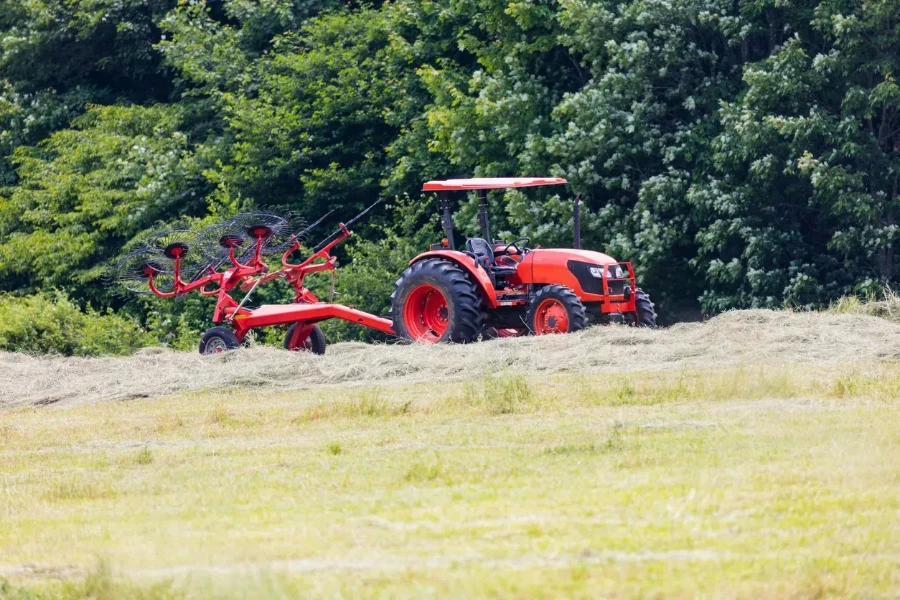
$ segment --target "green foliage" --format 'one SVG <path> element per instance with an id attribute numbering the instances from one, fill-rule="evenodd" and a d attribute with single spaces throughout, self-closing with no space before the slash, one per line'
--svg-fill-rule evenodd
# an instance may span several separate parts
<path id="1" fill-rule="evenodd" d="M 15 146 L 35 144 L 57 129 L 65 128 L 71 120 L 81 114 L 88 102 L 109 103 L 124 100 L 134 102 L 167 99 L 171 88 L 170 77 L 160 69 L 161 59 L 152 47 L 160 35 L 155 22 L 174 6 L 176 0 L 74 0 L 63 2 L 56 0 L 0 0 L 0 120 L 0 186 L 15 183 L 15 176 L 9 161 Z"/>
<path id="2" fill-rule="evenodd" d="M 384 149 L 396 135 L 396 130 L 385 122 L 384 113 L 389 112 L 398 92 L 385 73 L 381 54 L 388 41 L 389 27 L 386 19 L 376 11 L 364 10 L 357 13 L 321 16 L 296 33 L 276 38 L 273 51 L 249 66 L 247 77 L 255 82 L 254 94 L 228 96 L 224 102 L 228 123 L 236 138 L 230 164 L 218 173 L 217 180 L 230 194 L 277 199 L 278 203 L 311 215 L 321 214 L 329 208 L 343 209 L 350 214 L 366 205 L 378 194 L 380 178 L 385 174 Z"/>
<path id="3" fill-rule="evenodd" d="M 133 99 L 152 97 L 154 86 L 163 83 L 166 76 L 158 70 L 159 58 L 152 48 L 158 36 L 156 21 L 175 5 L 175 0 L 70 0 L 63 2 L 56 0 L 1 0 L 0 8 L 0 69 L 7 80 L 21 85 L 22 92 L 33 92 L 50 88 L 67 91 L 77 86 L 85 86 L 128 95 L 134 94 Z"/>
<path id="4" fill-rule="evenodd" d="M 60 292 L 52 295 L 44 294 L 22 297 L 0 294 L 0 311 L 3 315 L 0 325 L 0 350 L 33 353 L 56 353 L 68 356 L 121 355 L 129 353 L 152 342 L 151 338 L 131 319 L 108 312 L 103 314 L 92 310 L 83 311 Z"/>
<path id="5" fill-rule="evenodd" d="M 172 301 L 164 301 L 152 296 L 143 296 L 136 300 L 133 305 L 127 307 L 132 312 L 142 316 L 144 327 L 158 344 L 178 350 L 196 350 L 203 332 L 213 326 L 211 319 L 215 303 L 214 298 L 192 294 L 177 298 Z"/>
<path id="6" fill-rule="evenodd" d="M 773 306 L 785 302 L 808 306 L 821 305 L 844 294 L 875 292 L 898 278 L 898 266 L 894 258 L 898 237 L 897 217 L 900 174 L 900 93 L 893 76 L 900 66 L 900 35 L 896 27 L 900 11 L 894 3 L 871 1 L 852 4 L 830 0 L 801 15 L 806 21 L 785 24 L 786 30 L 770 57 L 744 68 L 742 97 L 719 110 L 723 131 L 714 139 L 712 159 L 716 168 L 707 181 L 695 186 L 691 199 L 704 225 L 698 236 L 700 254 L 693 263 L 705 273 L 704 304 L 713 311 L 736 306 Z M 784 23 L 787 13 L 775 17 Z"/>

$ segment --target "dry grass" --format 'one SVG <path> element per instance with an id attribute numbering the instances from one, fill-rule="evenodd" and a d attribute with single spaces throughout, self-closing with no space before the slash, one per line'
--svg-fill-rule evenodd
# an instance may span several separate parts
<path id="1" fill-rule="evenodd" d="M 900 587 L 900 410 L 900 364 L 856 365 L 793 363 L 601 373 L 560 373 L 532 379 L 512 370 L 455 383 L 315 388 L 297 391 L 242 390 L 195 392 L 127 403 L 94 403 L 54 410 L 23 408 L 1 412 L 0 577 L 11 578 L 0 598 L 198 598 L 373 597 L 715 597 L 740 598 L 887 597 Z"/>
<path id="2" fill-rule="evenodd" d="M 900 321 L 900 295 L 887 286 L 883 292 L 880 298 L 872 297 L 865 299 L 855 296 L 844 297 L 833 304 L 827 311 L 833 314 L 849 314 L 874 316 L 889 320 L 896 323 Z"/>
<path id="3" fill-rule="evenodd" d="M 575 335 L 501 340 L 465 346 L 379 345 L 348 343 L 332 345 L 324 358 L 265 347 L 242 350 L 219 357 L 202 357 L 197 354 L 150 350 L 125 358 L 50 358 L 0 352 L 0 369 L 7 376 L 0 381 L 0 407 L 58 404 L 63 405 L 157 397 L 189 390 L 244 388 L 279 390 L 303 389 L 324 385 L 414 384 L 419 382 L 467 380 L 504 370 L 533 374 L 564 372 L 615 372 L 753 363 L 777 365 L 786 361 L 830 364 L 892 360 L 900 356 L 900 324 L 860 314 L 847 314 L 848 306 L 838 313 L 796 313 L 758 310 L 727 313 L 702 324 L 685 324 L 658 331 L 639 330 L 623 327 L 596 327 Z"/>

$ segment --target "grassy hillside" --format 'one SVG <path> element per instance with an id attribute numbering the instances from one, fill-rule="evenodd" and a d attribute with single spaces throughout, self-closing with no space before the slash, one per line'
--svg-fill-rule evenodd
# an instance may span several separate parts
<path id="1" fill-rule="evenodd" d="M 47 359 L 4 355 L 4 371 L 17 373 L 0 398 L 0 575 L 0 598 L 361 597 L 601 597 L 889 597 L 900 585 L 900 415 L 900 365 L 896 363 L 900 326 L 867 316 L 752 312 L 730 314 L 706 324 L 655 332 L 600 327 L 576 336 L 494 342 L 468 347 L 398 347 L 334 346 L 332 355 L 317 359 L 260 348 L 210 360 L 177 353 L 115 359 Z"/>

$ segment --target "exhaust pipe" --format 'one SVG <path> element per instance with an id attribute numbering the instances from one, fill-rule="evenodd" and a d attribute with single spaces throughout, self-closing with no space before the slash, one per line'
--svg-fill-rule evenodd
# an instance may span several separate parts
<path id="1" fill-rule="evenodd" d="M 573 209 L 574 231 L 574 249 L 581 249 L 581 234 L 580 211 L 580 203 L 581 197 L 580 194 L 575 196 Z"/>

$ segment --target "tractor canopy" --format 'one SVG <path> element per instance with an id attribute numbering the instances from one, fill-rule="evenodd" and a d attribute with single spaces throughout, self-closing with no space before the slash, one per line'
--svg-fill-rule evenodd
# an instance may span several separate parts
<path id="1" fill-rule="evenodd" d="M 438 180 L 426 182 L 423 186 L 422 191 L 444 191 L 477 190 L 499 189 L 540 186 L 566 184 L 567 182 L 564 178 L 544 177 L 522 177 L 518 178 L 481 178 Z"/>
<path id="2" fill-rule="evenodd" d="M 478 220 L 482 233 L 483 239 L 490 243 L 502 241 L 493 239 L 490 234 L 487 203 L 487 190 L 532 187 L 567 184 L 567 179 L 556 177 L 510 177 L 508 178 L 480 178 L 437 180 L 428 181 L 423 186 L 422 191 L 429 192 L 439 192 L 441 219 L 441 225 L 450 248 L 455 250 L 453 231 L 448 192 L 457 191 L 476 190 L 478 197 Z M 580 248 L 580 217 L 579 206 L 580 196 L 576 196 L 574 203 L 574 245 L 576 249 Z"/>

